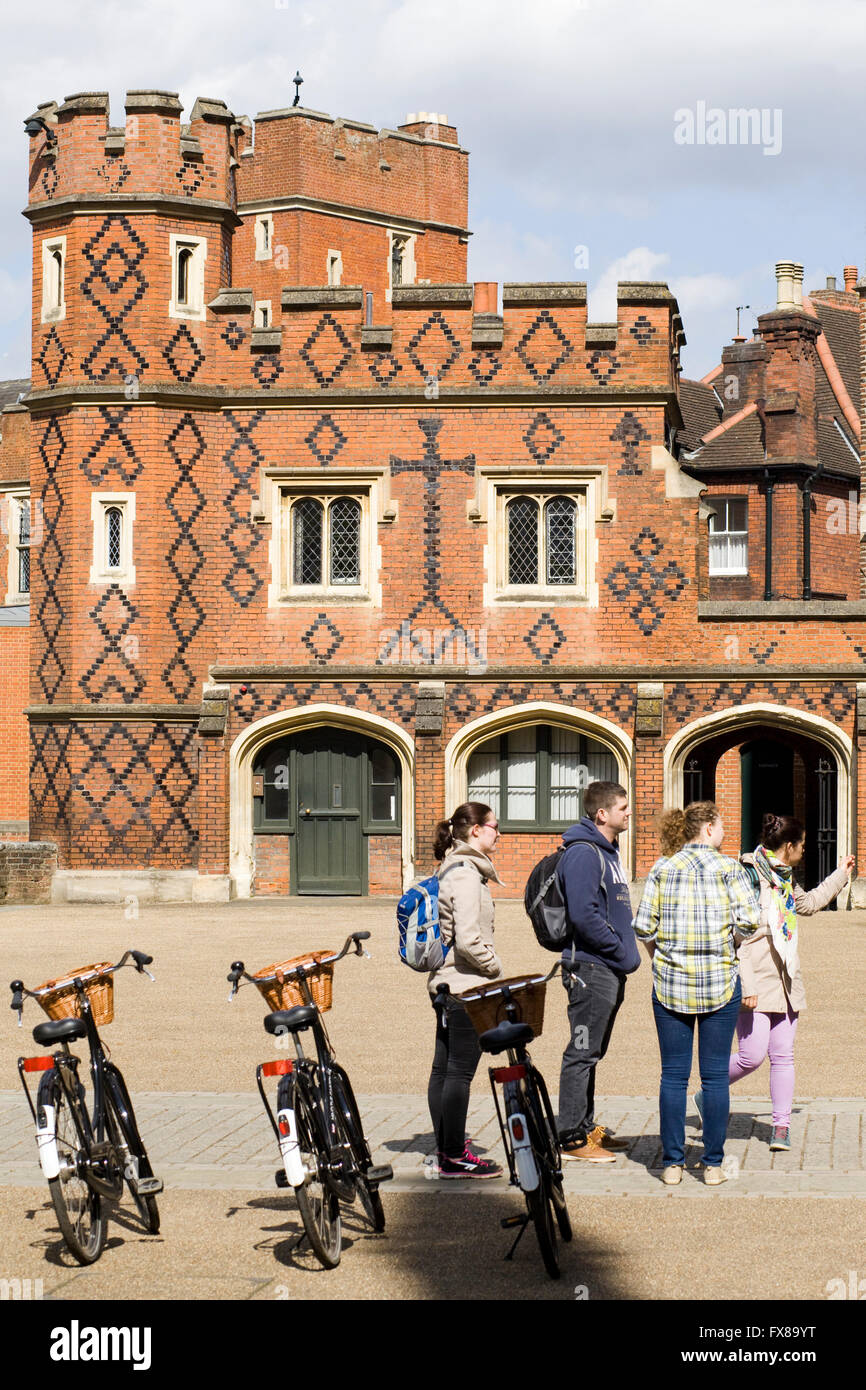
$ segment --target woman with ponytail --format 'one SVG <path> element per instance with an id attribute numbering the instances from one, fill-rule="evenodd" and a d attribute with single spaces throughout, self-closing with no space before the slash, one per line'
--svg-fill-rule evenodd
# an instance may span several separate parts
<path id="1" fill-rule="evenodd" d="M 502 968 L 494 946 L 494 905 L 488 881 L 501 882 L 491 861 L 499 839 L 498 819 L 489 806 L 471 801 L 458 807 L 449 820 L 440 821 L 435 831 L 434 854 L 440 866 L 439 915 L 443 945 L 450 947 L 444 965 L 429 975 L 428 988 L 434 997 L 439 984 L 447 983 L 450 990 L 445 1009 L 438 1013 L 434 1058 L 428 1089 L 428 1104 L 437 1141 L 439 1173 L 442 1178 L 490 1178 L 500 1176 L 501 1166 L 474 1153 L 467 1142 L 465 1130 L 471 1083 L 482 1055 L 476 1033 L 465 1007 L 455 995 L 503 976 Z"/>
<path id="2" fill-rule="evenodd" d="M 737 1027 L 739 1050 L 730 1059 L 730 1083 L 754 1072 L 769 1054 L 773 1129 L 770 1150 L 790 1150 L 789 1128 L 794 1089 L 793 1051 L 799 1013 L 806 1005 L 798 952 L 798 915 L 810 915 L 825 908 L 844 889 L 855 860 L 853 854 L 840 861 L 839 867 L 809 893 L 793 882 L 792 869 L 802 861 L 805 843 L 805 827 L 794 816 L 764 815 L 761 842 L 753 853 L 742 856 L 759 894 L 761 929 L 740 945 L 739 954 L 743 1001 Z M 702 1096 L 699 1091 L 695 1100 L 701 1114 Z"/>

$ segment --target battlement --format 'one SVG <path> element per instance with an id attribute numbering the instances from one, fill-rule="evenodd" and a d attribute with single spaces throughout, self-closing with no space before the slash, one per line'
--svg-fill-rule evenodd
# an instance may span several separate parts
<path id="1" fill-rule="evenodd" d="M 112 126 L 107 92 L 88 92 L 69 95 L 60 105 L 53 101 L 40 104 L 29 120 L 42 120 L 46 127 L 30 137 L 30 209 L 61 212 L 73 204 L 97 198 L 157 196 L 180 201 L 192 199 L 232 208 L 234 203 L 231 174 L 243 128 L 221 100 L 197 98 L 188 124 L 181 123 L 182 105 L 176 92 L 138 89 L 127 92 L 124 126 Z"/>

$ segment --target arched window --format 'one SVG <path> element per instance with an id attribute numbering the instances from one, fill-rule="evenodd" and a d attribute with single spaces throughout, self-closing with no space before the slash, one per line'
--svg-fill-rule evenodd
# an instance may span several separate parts
<path id="1" fill-rule="evenodd" d="M 191 288 L 190 275 L 193 256 L 193 250 L 189 247 L 181 247 L 177 254 L 177 304 L 187 307 L 190 303 L 190 292 Z"/>
<path id="2" fill-rule="evenodd" d="M 110 570 L 120 569 L 122 562 L 122 513 L 119 507 L 109 507 L 105 514 L 105 544 L 106 566 Z"/>
<path id="3" fill-rule="evenodd" d="M 293 583 L 297 585 L 322 585 L 323 536 L 323 506 L 316 498 L 304 498 L 296 503 L 292 509 Z"/>
<path id="4" fill-rule="evenodd" d="M 361 513 L 360 505 L 354 498 L 337 498 L 331 504 L 329 510 L 330 550 L 330 584 L 358 585 L 360 581 L 360 535 Z"/>
<path id="5" fill-rule="evenodd" d="M 517 830 L 556 830 L 578 821 L 583 813 L 583 800 L 586 787 L 593 781 L 619 781 L 616 757 L 604 744 L 580 732 L 553 725 L 520 726 L 484 742 L 469 757 L 467 768 L 467 797 L 491 806 L 502 826 Z"/>

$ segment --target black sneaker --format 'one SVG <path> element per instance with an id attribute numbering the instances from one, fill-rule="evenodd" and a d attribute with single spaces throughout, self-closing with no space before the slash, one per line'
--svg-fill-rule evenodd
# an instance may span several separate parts
<path id="1" fill-rule="evenodd" d="M 462 1157 L 456 1158 L 440 1155 L 439 1164 L 439 1178 L 495 1178 L 501 1176 L 503 1171 L 500 1165 L 492 1161 L 481 1157 L 473 1152 L 467 1142 Z"/>

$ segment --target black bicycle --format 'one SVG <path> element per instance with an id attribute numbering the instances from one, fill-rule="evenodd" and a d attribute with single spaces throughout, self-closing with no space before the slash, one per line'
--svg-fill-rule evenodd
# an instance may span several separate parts
<path id="1" fill-rule="evenodd" d="M 233 985 L 228 1000 L 235 999 L 242 978 L 256 985 L 267 996 L 294 982 L 306 1002 L 268 1013 L 263 1022 L 266 1031 L 279 1040 L 292 1040 L 294 1055 L 258 1065 L 256 1072 L 257 1086 L 280 1149 L 283 1166 L 275 1174 L 277 1187 L 293 1189 L 308 1242 L 324 1268 L 334 1268 L 340 1262 L 342 1246 L 340 1202 L 353 1203 L 357 1198 L 376 1232 L 384 1231 L 385 1217 L 378 1186 L 394 1176 L 390 1165 L 374 1166 L 351 1083 L 345 1070 L 335 1060 L 323 1019 L 310 987 L 310 979 L 321 979 L 325 971 L 353 949 L 356 955 L 368 954 L 360 944 L 371 935 L 366 930 L 351 934 L 339 953 L 305 958 L 250 975 L 241 961 L 233 962 L 227 979 Z M 266 1093 L 263 1078 L 279 1076 L 275 1113 Z M 316 1060 L 305 1055 L 300 1034 L 310 1029 L 316 1050 Z"/>
<path id="2" fill-rule="evenodd" d="M 106 1055 L 97 1028 L 93 1002 L 103 1009 L 106 996 L 110 999 L 113 974 L 129 963 L 141 974 L 154 978 L 145 968 L 153 957 L 130 949 L 117 964 L 91 967 L 30 991 L 18 980 L 11 982 L 12 1002 L 21 1026 L 24 997 L 31 997 L 50 1009 L 62 996 L 64 1012 L 74 1007 L 76 1015 L 38 1024 L 33 1030 L 34 1041 L 42 1047 L 60 1046 L 52 1055 L 18 1059 L 18 1070 L 36 1127 L 37 1151 L 63 1237 L 74 1258 L 84 1266 L 96 1262 L 103 1250 L 107 1233 L 102 1199 L 120 1201 L 125 1180 L 146 1231 L 158 1234 L 160 1222 L 156 1194 L 164 1189 L 162 1180 L 154 1176 L 138 1127 L 127 1087 L 119 1069 Z M 69 1044 L 78 1039 L 88 1040 L 93 1091 L 92 1114 L 88 1108 L 79 1070 L 81 1059 L 70 1052 Z M 35 1107 L 25 1077 L 31 1073 L 41 1073 Z M 111 1021 L 111 1003 L 101 1021 Z"/>
<path id="3" fill-rule="evenodd" d="M 485 1001 L 500 995 L 506 1017 L 495 1027 L 480 1034 L 479 1041 L 482 1051 L 495 1055 L 506 1051 L 509 1065 L 488 1068 L 511 1183 L 523 1191 L 526 1213 L 501 1219 L 502 1228 L 520 1227 L 506 1258 L 511 1260 L 529 1221 L 533 1222 L 544 1266 L 551 1278 L 560 1278 L 557 1244 L 557 1225 L 563 1241 L 571 1241 L 572 1229 L 564 1192 L 558 1131 L 544 1077 L 532 1061 L 526 1045 L 536 1036 L 532 1026 L 520 1020 L 520 993 L 531 986 L 544 989 L 551 978 L 562 969 L 558 961 L 548 975 L 486 986 L 483 993 Z M 462 1001 L 471 1005 L 474 996 L 464 993 Z M 502 1103 L 498 1090 L 502 1086 Z"/>

